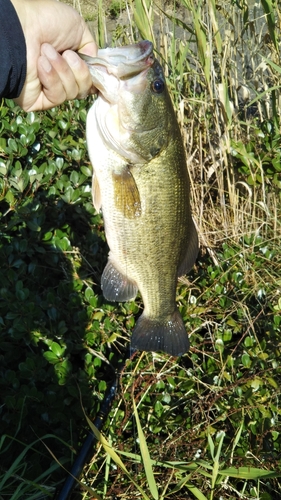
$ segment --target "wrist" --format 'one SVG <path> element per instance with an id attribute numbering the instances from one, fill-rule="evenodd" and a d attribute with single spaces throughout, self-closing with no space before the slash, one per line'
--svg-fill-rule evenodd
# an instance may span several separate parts
<path id="1" fill-rule="evenodd" d="M 24 31 L 25 19 L 25 0 L 10 0 L 18 16 L 20 22 L 22 26 L 23 31 Z"/>

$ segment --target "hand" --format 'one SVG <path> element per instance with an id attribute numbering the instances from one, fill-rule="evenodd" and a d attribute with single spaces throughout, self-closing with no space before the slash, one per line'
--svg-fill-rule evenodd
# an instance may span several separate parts
<path id="1" fill-rule="evenodd" d="M 27 56 L 27 71 L 25 84 L 20 95 L 15 101 L 26 111 L 37 110 L 45 110 L 60 104 L 66 100 L 77 98 L 83 98 L 90 93 L 95 92 L 90 74 L 86 64 L 74 51 L 80 51 L 85 54 L 95 57 L 97 53 L 97 46 L 84 21 L 76 11 L 67 5 L 54 0 L 11 0 L 16 10 L 21 23 L 26 42 Z"/>

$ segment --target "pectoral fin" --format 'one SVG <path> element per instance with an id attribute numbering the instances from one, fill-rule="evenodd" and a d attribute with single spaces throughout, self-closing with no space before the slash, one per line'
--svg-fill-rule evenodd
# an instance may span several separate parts
<path id="1" fill-rule="evenodd" d="M 92 194 L 93 204 L 97 212 L 100 212 L 101 208 L 101 196 L 99 184 L 97 178 L 95 174 L 93 175 L 92 184 Z"/>
<path id="2" fill-rule="evenodd" d="M 129 169 L 129 165 L 123 169 L 121 173 L 113 173 L 115 201 L 115 205 L 117 209 L 121 211 L 126 218 L 133 218 L 141 216 L 141 202 L 140 198 L 139 191 L 134 178 L 132 174 Z"/>

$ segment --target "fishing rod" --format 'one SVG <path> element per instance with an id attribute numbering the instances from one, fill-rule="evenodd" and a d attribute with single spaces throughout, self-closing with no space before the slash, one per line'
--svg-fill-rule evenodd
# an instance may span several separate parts
<path id="1" fill-rule="evenodd" d="M 91 431 L 88 435 L 71 469 L 70 473 L 66 479 L 59 493 L 54 495 L 54 500 L 68 500 L 76 484 L 76 481 L 80 476 L 86 462 L 90 460 L 94 446 L 97 440 L 96 436 Z M 122 361 L 121 365 L 116 373 L 115 379 L 106 393 L 101 405 L 100 409 L 93 423 L 98 430 L 101 430 L 104 422 L 110 412 L 111 406 L 116 394 L 119 382 L 119 378 L 127 360 L 131 358 L 135 351 L 129 348 Z"/>

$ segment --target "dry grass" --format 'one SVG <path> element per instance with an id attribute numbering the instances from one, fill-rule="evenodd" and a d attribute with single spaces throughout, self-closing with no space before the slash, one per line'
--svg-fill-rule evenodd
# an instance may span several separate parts
<path id="1" fill-rule="evenodd" d="M 269 238 L 280 238 L 280 226 L 278 219 L 278 193 L 270 191 L 262 160 L 257 154 L 253 143 L 249 168 L 263 176 L 261 183 L 252 186 L 238 173 L 237 162 L 232 153 L 234 143 L 250 144 L 261 123 L 267 120 L 276 120 L 277 110 L 281 110 L 281 93 L 279 87 L 274 93 L 267 90 L 271 87 L 278 87 L 280 76 L 264 58 L 279 62 L 278 46 L 275 46 L 269 22 L 260 6 L 244 3 L 241 9 L 227 1 L 222 1 L 216 9 L 214 2 L 209 0 L 200 3 L 182 0 L 179 6 L 146 0 L 137 0 L 127 3 L 123 17 L 116 21 L 116 29 L 113 35 L 114 44 L 133 43 L 141 37 L 152 40 L 165 69 L 186 146 L 192 189 L 192 206 L 202 245 L 207 248 L 216 247 L 226 240 L 239 241 L 243 235 L 259 234 Z M 104 19 L 96 33 L 99 42 L 109 39 L 107 25 Z M 276 20 L 275 31 L 280 33 L 280 11 L 275 7 Z M 76 0 L 82 12 L 90 3 Z M 108 8 L 108 2 L 103 8 Z"/>

